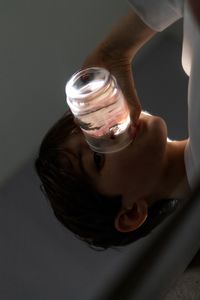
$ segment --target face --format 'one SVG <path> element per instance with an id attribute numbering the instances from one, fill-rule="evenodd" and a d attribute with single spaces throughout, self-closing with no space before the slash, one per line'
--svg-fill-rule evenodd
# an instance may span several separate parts
<path id="1" fill-rule="evenodd" d="M 69 149 L 76 155 L 80 154 L 83 167 L 98 191 L 103 194 L 110 196 L 122 195 L 122 197 L 128 197 L 134 195 L 135 198 L 145 197 L 154 190 L 161 174 L 166 151 L 167 137 L 167 130 L 166 125 L 163 119 L 159 117 L 149 115 L 149 114 L 142 112 L 139 119 L 137 133 L 132 143 L 127 147 L 119 152 L 108 154 L 98 154 L 93 152 L 89 147 L 85 140 L 84 136 L 80 130 L 79 133 L 72 135 L 67 144 Z M 75 169 L 77 172 L 81 172 L 78 160 L 73 157 L 71 159 Z"/>

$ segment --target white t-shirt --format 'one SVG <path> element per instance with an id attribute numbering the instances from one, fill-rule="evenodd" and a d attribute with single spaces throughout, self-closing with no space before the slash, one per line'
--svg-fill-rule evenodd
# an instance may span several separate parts
<path id="1" fill-rule="evenodd" d="M 184 70 L 189 77 L 188 96 L 188 123 L 189 139 L 185 151 L 185 163 L 188 180 L 192 189 L 195 185 L 196 181 L 200 180 L 200 105 L 200 27 L 194 18 L 187 0 L 129 0 L 130 3 L 133 9 L 148 26 L 156 31 L 161 31 L 179 19 L 183 17 L 184 31 L 182 54 L 182 65 Z"/>

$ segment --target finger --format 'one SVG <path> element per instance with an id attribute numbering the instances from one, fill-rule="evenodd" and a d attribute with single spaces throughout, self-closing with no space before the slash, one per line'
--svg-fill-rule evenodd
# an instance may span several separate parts
<path id="1" fill-rule="evenodd" d="M 137 123 L 137 121 L 140 115 L 141 111 L 141 105 L 135 86 L 132 74 L 132 70 L 128 69 L 120 73 L 120 76 L 118 76 L 117 80 L 120 87 L 129 107 L 130 112 L 130 116 L 131 120 L 133 123 Z M 116 76 L 117 78 L 117 73 Z"/>
<path id="2" fill-rule="evenodd" d="M 129 108 L 130 112 L 130 118 L 133 123 L 137 123 L 138 120 L 140 116 L 141 110 L 141 104 L 137 95 L 137 93 L 135 89 L 131 95 L 130 95 L 128 99 L 130 99 L 130 101 L 128 101 Z"/>

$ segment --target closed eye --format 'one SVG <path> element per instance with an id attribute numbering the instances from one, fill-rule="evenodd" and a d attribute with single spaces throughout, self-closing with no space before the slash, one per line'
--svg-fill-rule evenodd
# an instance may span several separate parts
<path id="1" fill-rule="evenodd" d="M 105 155 L 102 153 L 94 152 L 93 155 L 93 159 L 97 170 L 100 171 L 103 167 L 105 160 Z"/>

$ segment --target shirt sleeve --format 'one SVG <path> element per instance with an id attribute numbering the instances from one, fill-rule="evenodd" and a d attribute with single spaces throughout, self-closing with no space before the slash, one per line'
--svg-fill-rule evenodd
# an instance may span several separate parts
<path id="1" fill-rule="evenodd" d="M 136 13 L 143 21 L 146 24 L 151 28 L 156 31 L 162 31 L 169 26 L 178 20 L 183 17 L 184 4 L 185 0 L 128 0 L 132 8 Z"/>

